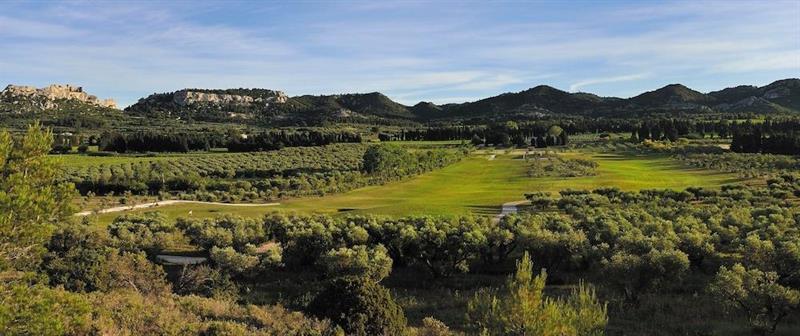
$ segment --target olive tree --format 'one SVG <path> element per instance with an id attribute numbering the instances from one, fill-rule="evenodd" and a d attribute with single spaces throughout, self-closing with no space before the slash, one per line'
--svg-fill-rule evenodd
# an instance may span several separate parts
<path id="1" fill-rule="evenodd" d="M 603 335 L 608 320 L 606 305 L 599 302 L 592 287 L 580 283 L 567 299 L 555 299 L 547 298 L 544 293 L 547 275 L 544 271 L 538 275 L 534 274 L 532 261 L 526 252 L 518 263 L 515 274 L 510 276 L 505 287 L 498 291 L 492 290 L 480 290 L 468 303 L 468 318 L 473 325 L 482 330 L 484 335 L 519 335 L 532 336 L 547 335 Z"/>
<path id="2" fill-rule="evenodd" d="M 729 267 L 721 266 L 710 288 L 711 292 L 720 298 L 727 307 L 739 311 L 745 315 L 755 334 L 762 335 L 774 333 L 779 323 L 792 312 L 800 308 L 800 291 L 781 285 L 778 281 L 778 274 L 774 272 L 766 272 L 756 269 L 747 269 L 739 263 Z"/>
<path id="3" fill-rule="evenodd" d="M 681 251 L 669 249 L 662 250 L 654 249 L 643 255 L 638 255 L 623 251 L 618 251 L 609 258 L 602 261 L 601 272 L 603 278 L 609 287 L 622 293 L 628 303 L 638 304 L 642 294 L 669 285 L 674 285 L 681 280 L 689 268 L 689 260 L 687 255 Z"/>
<path id="4" fill-rule="evenodd" d="M 423 217 L 416 220 L 417 232 L 417 251 L 416 260 L 428 268 L 434 277 L 446 277 L 458 272 L 465 272 L 469 270 L 470 261 L 478 256 L 481 247 L 485 246 L 487 240 L 484 230 L 488 220 L 463 217 L 456 219 Z"/>
<path id="5" fill-rule="evenodd" d="M 310 313 L 321 318 L 327 318 L 343 328 L 348 335 L 366 336 L 371 335 L 403 335 L 406 325 L 406 319 L 402 309 L 394 300 L 389 290 L 369 279 L 360 277 L 344 277 L 332 280 L 324 290 L 314 298 L 307 308 Z"/>
<path id="6" fill-rule="evenodd" d="M 365 277 L 373 281 L 378 282 L 385 278 L 391 273 L 392 267 L 392 260 L 388 255 L 386 248 L 381 245 L 374 247 L 369 247 L 362 245 L 358 245 L 350 248 L 344 247 L 337 249 L 333 249 L 321 256 L 317 263 L 317 267 L 326 275 L 330 277 L 349 276 Z"/>

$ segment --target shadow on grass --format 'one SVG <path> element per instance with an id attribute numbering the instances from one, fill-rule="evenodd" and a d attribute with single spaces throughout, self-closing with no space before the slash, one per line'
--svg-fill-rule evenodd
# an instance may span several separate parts
<path id="1" fill-rule="evenodd" d="M 502 207 L 499 205 L 468 205 L 467 207 L 472 213 L 482 215 L 495 215 L 500 213 Z"/>

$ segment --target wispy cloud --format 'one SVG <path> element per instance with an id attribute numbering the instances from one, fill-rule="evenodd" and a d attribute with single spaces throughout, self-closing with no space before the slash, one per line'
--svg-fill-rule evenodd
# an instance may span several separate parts
<path id="1" fill-rule="evenodd" d="M 583 87 L 590 86 L 598 84 L 613 83 L 620 82 L 637 80 L 641 79 L 646 78 L 648 74 L 644 73 L 635 74 L 619 76 L 600 78 L 585 79 L 570 85 L 569 90 L 572 91 L 576 91 Z"/>
<path id="2" fill-rule="evenodd" d="M 526 2 L 463 3 L 459 5 L 410 1 L 364 2 L 269 3 L 239 2 L 194 2 L 190 8 L 181 3 L 118 2 L 16 3 L 0 2 L 0 78 L 11 83 L 43 85 L 56 81 L 80 84 L 100 96 L 111 96 L 126 104 L 155 91 L 171 91 L 186 87 L 263 87 L 283 90 L 292 95 L 379 91 L 410 105 L 417 101 L 455 102 L 459 99 L 470 100 L 542 84 L 609 95 L 623 95 L 675 81 L 706 89 L 735 84 L 752 84 L 800 74 L 800 1 L 776 1 L 767 6 L 757 2 L 727 2 L 605 3 L 600 6 L 585 4 Z"/>

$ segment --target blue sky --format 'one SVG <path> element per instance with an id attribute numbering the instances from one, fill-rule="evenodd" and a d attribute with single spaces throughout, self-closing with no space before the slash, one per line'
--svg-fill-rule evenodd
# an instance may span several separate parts
<path id="1" fill-rule="evenodd" d="M 661 1 L 511 1 L 356 1 L 230 2 L 176 1 L 163 3 L 146 1 L 0 2 L 0 85 L 7 83 L 42 86 L 52 83 L 73 83 L 102 98 L 115 98 L 123 107 L 148 94 L 190 87 L 212 88 L 257 87 L 281 90 L 290 95 L 380 91 L 407 105 L 426 100 L 438 103 L 462 102 L 545 84 L 565 90 L 627 97 L 671 83 L 681 83 L 703 92 L 741 84 L 763 85 L 781 78 L 800 77 L 800 1 L 727 1 L 722 2 L 694 1 L 665 2 Z"/>

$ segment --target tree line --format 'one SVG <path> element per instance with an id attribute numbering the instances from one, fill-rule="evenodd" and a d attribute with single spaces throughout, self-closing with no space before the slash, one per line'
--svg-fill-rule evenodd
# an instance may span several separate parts
<path id="1" fill-rule="evenodd" d="M 800 154 L 800 121 L 784 121 L 782 122 L 768 122 L 756 124 L 750 122 L 740 125 L 733 130 L 733 134 L 731 148 L 734 152 L 747 153 L 764 153 L 777 154 L 796 155 Z"/>
<path id="2" fill-rule="evenodd" d="M 225 134 L 218 132 L 180 133 L 168 132 L 138 132 L 132 133 L 104 132 L 99 139 L 99 146 L 101 150 L 121 153 L 132 152 L 174 152 L 207 151 L 213 148 L 226 148 L 232 152 L 246 152 L 276 150 L 286 147 L 321 146 L 336 143 L 357 143 L 362 141 L 361 134 L 347 131 L 288 130 L 272 130 L 249 134 L 231 132 Z"/>

